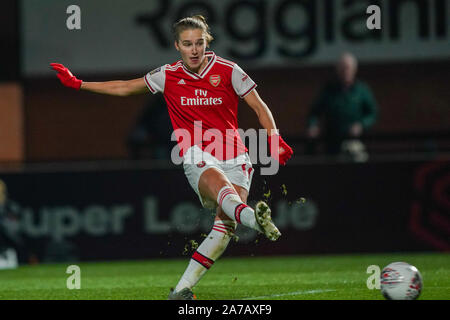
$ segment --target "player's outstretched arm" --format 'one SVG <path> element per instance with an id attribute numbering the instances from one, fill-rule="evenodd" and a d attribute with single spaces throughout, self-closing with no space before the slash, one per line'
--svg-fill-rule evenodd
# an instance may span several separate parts
<path id="1" fill-rule="evenodd" d="M 143 77 L 136 79 L 124 81 L 120 80 L 116 81 L 94 82 L 87 82 L 76 78 L 70 71 L 70 70 L 63 65 L 58 63 L 50 63 L 51 67 L 57 72 L 57 76 L 63 85 L 78 90 L 84 90 L 96 93 L 119 96 L 128 96 L 130 95 L 144 93 L 148 91 Z"/>
<path id="2" fill-rule="evenodd" d="M 143 77 L 135 79 L 123 81 L 123 80 L 112 81 L 100 82 L 82 82 L 80 89 L 92 92 L 103 94 L 118 96 L 127 96 L 144 93 L 149 91 L 148 90 Z"/>
<path id="3" fill-rule="evenodd" d="M 280 162 L 280 164 L 285 165 L 293 153 L 292 148 L 283 140 L 279 134 L 272 114 L 269 108 L 261 98 L 254 88 L 244 99 L 249 106 L 254 110 L 258 117 L 260 124 L 264 128 L 268 131 L 268 140 L 270 151 L 272 157 Z"/>

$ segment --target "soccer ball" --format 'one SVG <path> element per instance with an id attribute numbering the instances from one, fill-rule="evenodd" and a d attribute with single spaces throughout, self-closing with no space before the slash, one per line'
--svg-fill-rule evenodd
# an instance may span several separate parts
<path id="1" fill-rule="evenodd" d="M 380 284 L 381 292 L 386 299 L 391 300 L 414 300 L 418 298 L 421 292 L 423 285 L 422 276 L 417 268 L 405 262 L 395 262 L 386 266 L 382 271 L 380 277 Z"/>

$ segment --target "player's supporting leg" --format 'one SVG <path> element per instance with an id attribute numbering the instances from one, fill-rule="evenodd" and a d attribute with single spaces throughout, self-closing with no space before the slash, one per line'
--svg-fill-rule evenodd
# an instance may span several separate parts
<path id="1" fill-rule="evenodd" d="M 188 266 L 176 287 L 174 292 L 180 292 L 187 287 L 190 291 L 223 253 L 227 247 L 234 232 L 237 224 L 233 221 L 228 219 L 220 207 L 217 210 L 216 218 L 212 230 L 193 254 Z"/>
<path id="2" fill-rule="evenodd" d="M 183 298 L 181 294 L 176 294 L 182 292 L 190 296 L 192 295 L 192 289 L 215 262 L 223 253 L 227 247 L 232 237 L 237 225 L 235 221 L 231 220 L 219 205 L 216 210 L 216 217 L 211 231 L 193 254 L 188 266 L 174 290 L 169 297 L 178 298 L 176 297 Z M 239 186 L 233 185 L 233 187 L 239 194 L 240 199 L 242 203 L 247 203 L 248 191 Z"/>

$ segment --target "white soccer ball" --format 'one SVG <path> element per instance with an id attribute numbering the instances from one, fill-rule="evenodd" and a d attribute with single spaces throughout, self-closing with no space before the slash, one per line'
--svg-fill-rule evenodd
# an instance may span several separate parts
<path id="1" fill-rule="evenodd" d="M 380 277 L 381 292 L 386 299 L 391 300 L 414 300 L 418 298 L 421 292 L 423 285 L 422 276 L 417 268 L 405 262 L 395 262 L 386 266 L 382 271 Z"/>

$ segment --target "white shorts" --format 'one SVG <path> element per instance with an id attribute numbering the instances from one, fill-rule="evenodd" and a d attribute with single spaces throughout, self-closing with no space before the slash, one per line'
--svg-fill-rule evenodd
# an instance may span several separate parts
<path id="1" fill-rule="evenodd" d="M 204 171 L 210 168 L 214 168 L 223 173 L 233 185 L 237 185 L 249 191 L 254 171 L 249 157 L 247 153 L 242 154 L 232 159 L 221 161 L 216 158 L 209 153 L 204 151 L 196 145 L 189 148 L 183 157 L 183 166 L 185 174 L 191 186 L 199 197 L 201 203 L 204 208 L 213 209 L 217 207 L 216 199 L 212 200 L 202 198 L 198 188 L 200 177 Z"/>

